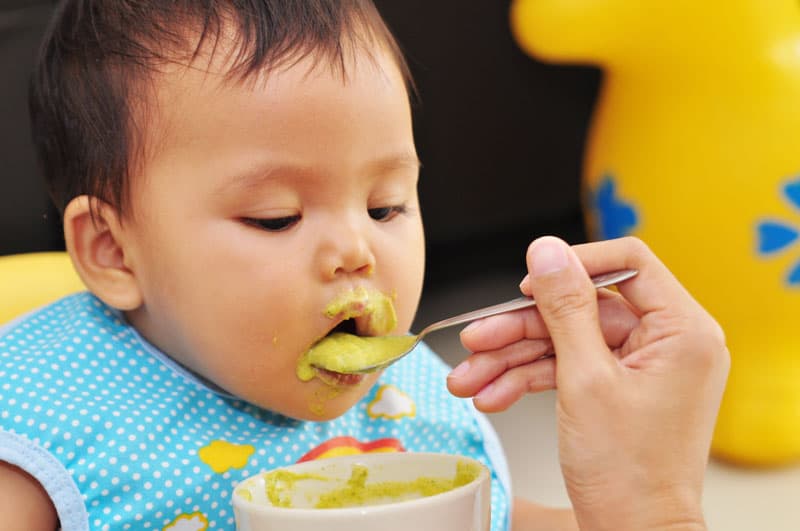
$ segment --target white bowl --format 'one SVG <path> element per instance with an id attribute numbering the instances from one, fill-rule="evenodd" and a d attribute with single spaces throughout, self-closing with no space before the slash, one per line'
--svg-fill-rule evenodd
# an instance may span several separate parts
<path id="1" fill-rule="evenodd" d="M 490 474 L 486 466 L 476 460 L 456 455 L 429 453 L 376 453 L 337 457 L 301 463 L 277 469 L 302 476 L 293 482 L 283 483 L 277 491 L 284 502 L 290 501 L 291 507 L 274 506 L 267 493 L 267 477 L 275 471 L 262 473 L 244 480 L 234 489 L 233 502 L 237 531 L 488 531 L 490 527 Z M 393 496 L 378 501 L 372 500 L 366 503 L 379 503 L 332 508 L 314 508 L 321 494 L 345 487 L 355 468 L 365 467 L 367 472 L 366 486 L 389 482 L 408 484 L 421 478 L 454 479 L 459 463 L 476 472 L 476 477 L 465 484 L 437 494 L 409 499 Z"/>

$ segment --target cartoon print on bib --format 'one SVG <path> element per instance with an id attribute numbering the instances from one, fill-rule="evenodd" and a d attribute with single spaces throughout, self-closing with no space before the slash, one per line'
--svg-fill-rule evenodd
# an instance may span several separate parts
<path id="1" fill-rule="evenodd" d="M 199 449 L 197 453 L 200 460 L 206 464 L 215 472 L 219 474 L 223 474 L 232 468 L 239 469 L 245 467 L 250 456 L 255 452 L 255 448 L 251 445 L 245 445 L 235 444 L 222 440 L 214 440 L 209 444 Z"/>
<path id="2" fill-rule="evenodd" d="M 199 512 L 196 512 L 191 514 L 182 514 L 161 530 L 164 531 L 207 531 L 209 523 L 205 515 Z"/>
<path id="3" fill-rule="evenodd" d="M 363 442 L 353 437 L 345 436 L 341 436 L 332 438 L 317 446 L 305 454 L 297 461 L 297 463 L 346 455 L 352 455 L 366 453 L 389 452 L 404 452 L 405 449 L 400 440 L 395 438 L 383 438 L 367 442 Z"/>
<path id="4" fill-rule="evenodd" d="M 408 417 L 413 418 L 416 414 L 416 406 L 413 400 L 409 396 L 394 385 L 389 384 L 380 386 L 374 398 L 367 407 L 367 412 L 371 419 L 381 418 L 394 420 L 398 420 L 404 417 Z"/>

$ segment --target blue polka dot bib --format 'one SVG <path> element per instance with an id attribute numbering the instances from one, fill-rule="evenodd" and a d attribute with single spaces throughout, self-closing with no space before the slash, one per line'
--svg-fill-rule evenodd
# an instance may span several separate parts
<path id="1" fill-rule="evenodd" d="M 424 345 L 385 372 L 366 397 L 339 418 L 325 422 L 296 421 L 262 409 L 227 394 L 194 376 L 140 337 L 119 314 L 88 293 L 72 295 L 21 318 L 0 330 L 0 459 L 20 467 L 39 481 L 52 499 L 64 531 L 135 529 L 175 531 L 231 530 L 235 528 L 231 497 L 234 486 L 249 476 L 284 465 L 345 454 L 378 451 L 421 451 L 459 454 L 478 459 L 492 468 L 492 531 L 509 529 L 510 489 L 506 462 L 491 425 L 467 401 L 455 398 L 444 388 L 448 368 Z"/>

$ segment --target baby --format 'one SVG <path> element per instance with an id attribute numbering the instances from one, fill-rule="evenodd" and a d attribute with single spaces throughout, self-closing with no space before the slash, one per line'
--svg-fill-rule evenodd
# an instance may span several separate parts
<path id="1" fill-rule="evenodd" d="M 277 466 L 347 453 L 377 451 L 433 451 L 462 454 L 482 460 L 493 469 L 492 530 L 509 528 L 510 494 L 505 461 L 490 426 L 468 401 L 455 398 L 444 388 L 448 369 L 425 345 L 386 372 L 355 376 L 317 369 L 306 382 L 298 377 L 298 364 L 309 347 L 336 330 L 363 335 L 407 334 L 418 304 L 423 281 L 424 241 L 417 192 L 419 163 L 413 139 L 407 67 L 392 37 L 370 0 L 278 0 L 199 2 L 191 0 L 67 0 L 61 4 L 46 37 L 32 82 L 31 109 L 35 139 L 55 204 L 62 210 L 67 251 L 88 289 L 18 319 L 0 331 L 0 503 L 0 529 L 233 529 L 230 491 L 243 478 Z"/>

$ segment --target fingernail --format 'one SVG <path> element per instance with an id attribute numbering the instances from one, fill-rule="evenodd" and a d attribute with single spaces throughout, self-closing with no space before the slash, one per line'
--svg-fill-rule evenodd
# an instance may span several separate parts
<path id="1" fill-rule="evenodd" d="M 532 253 L 531 274 L 534 276 L 541 276 L 557 272 L 566 269 L 568 262 L 566 244 L 555 238 L 551 237 L 545 237 L 533 244 Z"/>
<path id="2" fill-rule="evenodd" d="M 484 321 L 482 320 L 477 320 L 479 321 L 474 321 L 464 328 L 461 333 L 469 333 L 473 332 L 478 329 L 482 325 Z"/>
<path id="3" fill-rule="evenodd" d="M 469 370 L 470 366 L 469 361 L 464 361 L 454 368 L 448 376 L 448 378 L 452 377 L 456 378 L 464 376 Z"/>

